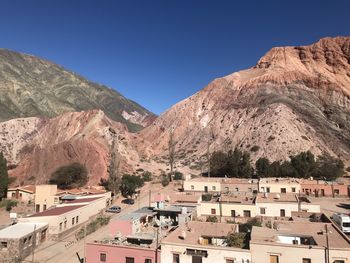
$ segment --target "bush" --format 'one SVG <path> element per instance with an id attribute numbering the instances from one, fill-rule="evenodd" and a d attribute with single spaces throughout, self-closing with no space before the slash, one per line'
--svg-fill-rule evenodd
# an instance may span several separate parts
<path id="1" fill-rule="evenodd" d="M 203 194 L 202 197 L 202 201 L 211 201 L 212 197 L 212 195 L 210 194 Z"/>
<path id="2" fill-rule="evenodd" d="M 245 232 L 243 233 L 251 232 L 253 226 L 256 226 L 261 227 L 262 225 L 261 221 L 256 218 L 253 218 L 249 220 L 245 223 L 239 225 L 239 232 Z"/>
<path id="3" fill-rule="evenodd" d="M 144 185 L 144 181 L 141 178 L 141 177 L 134 175 L 124 174 L 121 181 L 121 188 L 120 186 L 121 193 L 124 197 L 128 197 L 130 196 L 132 197 L 136 192 L 136 190 Z"/>
<path id="4" fill-rule="evenodd" d="M 216 222 L 218 222 L 218 218 L 215 216 L 208 216 L 206 222 L 218 223 Z"/>
<path id="5" fill-rule="evenodd" d="M 174 179 L 175 180 L 183 180 L 183 174 L 180 172 L 175 172 Z"/>
<path id="6" fill-rule="evenodd" d="M 79 163 L 73 163 L 67 166 L 63 166 L 59 168 L 51 175 L 50 184 L 57 184 L 58 188 L 65 189 L 70 189 L 72 188 L 84 186 L 88 181 L 88 175 L 87 170 L 85 166 Z"/>
<path id="7" fill-rule="evenodd" d="M 142 179 L 144 182 L 148 182 L 152 181 L 152 177 L 153 177 L 151 172 L 147 171 L 144 171 L 142 174 Z"/>
<path id="8" fill-rule="evenodd" d="M 256 145 L 254 146 L 250 149 L 252 153 L 253 152 L 257 152 L 260 148 L 260 147 Z"/>
<path id="9" fill-rule="evenodd" d="M 165 187 L 169 185 L 169 178 L 167 176 L 163 176 L 163 178 L 161 182 L 162 186 Z"/>
<path id="10" fill-rule="evenodd" d="M 246 235 L 248 234 L 244 233 L 240 232 L 241 233 L 232 233 L 227 236 L 227 244 L 229 247 L 244 248 L 246 247 Z"/>
<path id="11" fill-rule="evenodd" d="M 5 207 L 6 211 L 8 211 L 8 212 L 12 210 L 13 207 L 16 207 L 18 202 L 15 200 L 5 199 L 0 202 L 0 207 Z"/>

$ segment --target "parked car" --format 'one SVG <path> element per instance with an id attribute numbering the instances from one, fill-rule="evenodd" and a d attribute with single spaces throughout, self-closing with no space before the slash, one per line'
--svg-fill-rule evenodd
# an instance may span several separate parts
<path id="1" fill-rule="evenodd" d="M 113 206 L 108 208 L 107 207 L 106 212 L 115 213 L 120 213 L 121 211 L 121 207 L 117 206 Z"/>
<path id="2" fill-rule="evenodd" d="M 135 202 L 133 199 L 129 198 L 122 200 L 122 203 L 129 204 L 129 205 L 133 205 Z"/>

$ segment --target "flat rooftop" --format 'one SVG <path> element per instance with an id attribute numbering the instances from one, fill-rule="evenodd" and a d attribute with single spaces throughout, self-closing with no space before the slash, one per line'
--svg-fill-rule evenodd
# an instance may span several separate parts
<path id="1" fill-rule="evenodd" d="M 47 223 L 19 223 L 8 227 L 1 230 L 0 231 L 0 239 L 7 239 L 12 238 L 16 239 L 25 236 L 34 232 L 34 229 L 38 230 L 48 225 Z"/>
<path id="2" fill-rule="evenodd" d="M 306 185 L 345 185 L 344 183 L 338 182 L 333 182 L 321 180 L 314 180 L 302 179 L 300 183 Z"/>
<path id="3" fill-rule="evenodd" d="M 251 184 L 256 183 L 259 181 L 256 179 L 246 179 L 234 178 L 216 177 L 196 177 L 198 178 L 193 178 L 189 180 L 186 181 L 189 182 L 212 182 L 228 184 Z"/>
<path id="4" fill-rule="evenodd" d="M 222 223 L 200 222 L 194 221 L 189 221 L 188 223 L 183 225 L 179 227 L 162 240 L 165 243 L 177 243 L 182 245 L 185 244 L 202 246 L 198 242 L 200 237 L 207 237 L 226 238 L 228 234 L 233 232 L 237 232 L 237 225 L 234 224 Z"/>
<path id="5" fill-rule="evenodd" d="M 298 184 L 300 183 L 300 179 L 294 178 L 274 178 L 270 177 L 272 178 L 262 178 L 260 179 L 260 183 L 279 184 Z"/>
<path id="6" fill-rule="evenodd" d="M 198 202 L 201 198 L 201 196 L 200 195 L 184 194 L 174 194 L 169 196 L 169 202 L 172 203 L 198 203 Z"/>
<path id="7" fill-rule="evenodd" d="M 269 202 L 267 203 L 286 202 L 298 202 L 298 198 L 296 194 L 292 193 L 286 193 L 282 194 L 274 193 L 258 193 L 256 197 L 256 203 L 264 203 Z"/>
<path id="8" fill-rule="evenodd" d="M 100 199 L 103 197 L 95 197 L 91 198 L 80 198 L 72 200 L 68 200 L 64 203 L 68 204 L 81 203 L 87 203 L 92 202 L 98 199 Z"/>
<path id="9" fill-rule="evenodd" d="M 134 220 L 147 216 L 153 216 L 157 214 L 154 210 L 147 207 L 143 207 L 130 213 L 117 216 L 116 218 L 113 218 L 113 220 L 122 221 L 129 221 Z"/>
<path id="10" fill-rule="evenodd" d="M 256 203 L 255 202 L 255 198 L 254 196 L 250 196 L 228 195 L 221 195 L 220 200 L 222 203 L 226 203 L 249 204 L 247 205 Z"/>
<path id="11" fill-rule="evenodd" d="M 49 209 L 42 212 L 31 215 L 28 217 L 39 217 L 52 216 L 56 216 L 64 214 L 80 208 L 86 205 L 72 205 L 73 206 L 54 207 L 56 208 Z"/>
<path id="12" fill-rule="evenodd" d="M 319 246 L 326 247 L 326 238 L 325 225 L 327 225 L 328 230 L 329 248 L 348 248 L 350 251 L 350 243 L 338 231 L 331 223 L 311 222 L 297 222 L 279 221 L 275 221 L 277 225 L 277 229 L 272 229 L 265 227 L 253 227 L 251 237 L 251 242 L 258 243 L 262 243 L 265 245 L 271 243 L 284 245 L 284 243 L 280 241 L 280 236 L 289 237 L 312 237 L 315 242 L 315 246 Z"/>

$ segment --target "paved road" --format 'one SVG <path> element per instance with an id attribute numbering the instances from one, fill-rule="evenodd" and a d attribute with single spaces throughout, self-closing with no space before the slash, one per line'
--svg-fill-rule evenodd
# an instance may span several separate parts
<path id="1" fill-rule="evenodd" d="M 84 240 L 75 241 L 74 233 L 61 241 L 57 242 L 50 241 L 46 242 L 40 247 L 35 251 L 34 262 L 39 263 L 39 262 L 52 263 L 79 263 L 76 253 L 77 251 L 82 258 L 84 255 Z M 165 189 L 159 184 L 146 184 L 142 189 L 140 196 L 134 205 L 129 205 L 121 204 L 122 197 L 116 200 L 115 204 L 122 206 L 122 211 L 117 215 L 112 216 L 115 217 L 121 214 L 126 214 L 145 206 L 148 206 L 149 200 L 149 190 L 151 190 L 151 194 L 152 198 L 156 193 L 168 193 L 173 188 L 170 186 Z M 86 237 L 86 242 L 90 242 L 94 240 L 100 240 L 104 238 L 109 238 L 108 230 L 108 226 L 104 226 L 93 233 Z M 28 256 L 24 262 L 32 262 L 32 256 Z"/>

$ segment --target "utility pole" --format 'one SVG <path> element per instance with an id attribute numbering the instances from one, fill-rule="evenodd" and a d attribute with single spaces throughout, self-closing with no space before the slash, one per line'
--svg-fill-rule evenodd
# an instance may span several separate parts
<path id="1" fill-rule="evenodd" d="M 149 200 L 148 205 L 149 203 L 149 209 L 151 206 L 151 190 L 149 190 Z"/>
<path id="2" fill-rule="evenodd" d="M 329 225 L 325 224 L 326 240 L 326 263 L 330 263 L 329 250 L 329 245 L 328 230 L 328 226 Z"/>
<path id="3" fill-rule="evenodd" d="M 161 222 L 160 225 L 157 229 L 156 227 L 157 231 L 156 229 L 156 242 L 155 257 L 155 263 L 158 263 L 158 251 L 159 235 L 158 230 L 159 232 L 159 227 L 161 227 Z"/>

